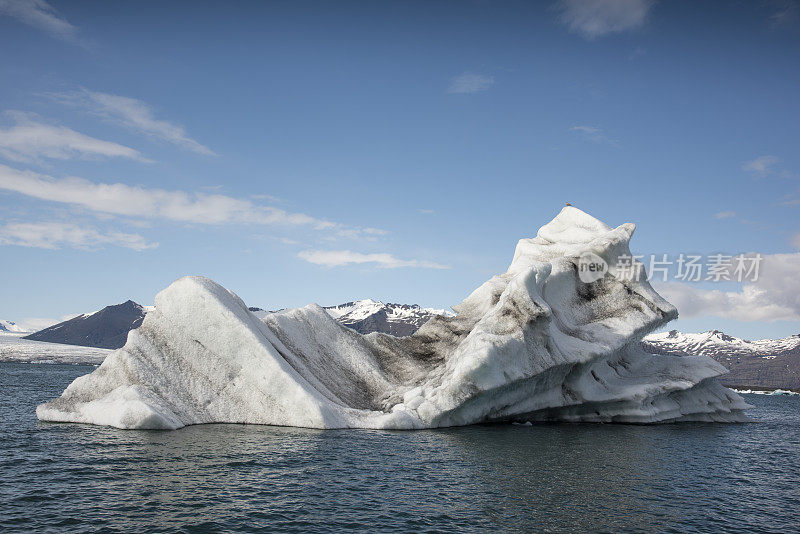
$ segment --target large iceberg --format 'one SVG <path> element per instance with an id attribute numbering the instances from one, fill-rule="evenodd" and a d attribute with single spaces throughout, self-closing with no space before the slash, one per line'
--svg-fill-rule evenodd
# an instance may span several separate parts
<path id="1" fill-rule="evenodd" d="M 133 429 L 173 429 L 201 423 L 247 423 L 323 428 L 417 429 L 494 422 L 556 421 L 642 423 L 689 421 L 746 421 L 743 411 L 749 407 L 737 393 L 720 385 L 715 378 L 727 370 L 707 356 L 686 357 L 647 354 L 638 346 L 643 336 L 677 317 L 677 310 L 653 290 L 644 277 L 623 276 L 618 259 L 630 257 L 629 241 L 636 226 L 626 223 L 614 229 L 574 207 L 566 207 L 533 238 L 519 241 L 509 270 L 488 280 L 454 308 L 455 317 L 435 316 L 412 336 L 400 338 L 377 333 L 361 335 L 339 324 L 317 304 L 256 317 L 236 295 L 204 277 L 183 277 L 155 296 L 155 309 L 147 314 L 141 327 L 130 332 L 125 346 L 110 354 L 96 371 L 76 379 L 59 398 L 37 407 L 37 416 L 44 421 L 79 422 Z M 579 271 L 580 258 L 587 256 L 602 259 L 608 267 L 587 283 Z"/>

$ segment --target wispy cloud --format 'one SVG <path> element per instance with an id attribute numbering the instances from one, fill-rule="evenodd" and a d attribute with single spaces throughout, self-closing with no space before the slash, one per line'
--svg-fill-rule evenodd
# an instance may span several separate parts
<path id="1" fill-rule="evenodd" d="M 153 108 L 140 100 L 123 96 L 85 90 L 75 92 L 51 94 L 53 98 L 62 102 L 76 105 L 111 122 L 118 124 L 135 132 L 155 139 L 173 144 L 187 150 L 204 155 L 216 155 L 212 150 L 189 137 L 185 130 L 182 126 L 157 117 Z"/>
<path id="2" fill-rule="evenodd" d="M 47 328 L 61 322 L 71 319 L 80 314 L 73 314 L 60 319 L 37 317 L 33 317 L 23 318 L 16 323 L 27 331 L 34 332 Z"/>
<path id="3" fill-rule="evenodd" d="M 294 239 L 289 238 L 280 236 L 271 238 L 285 245 L 295 246 L 300 244 L 300 242 Z"/>
<path id="4" fill-rule="evenodd" d="M 743 164 L 741 169 L 761 178 L 765 177 L 776 172 L 775 167 L 781 160 L 775 156 L 769 155 L 764 155 Z"/>
<path id="5" fill-rule="evenodd" d="M 428 215 L 435 214 L 435 210 L 431 209 L 426 209 L 421 208 L 417 209 L 417 212 Z"/>
<path id="6" fill-rule="evenodd" d="M 14 161 L 26 162 L 37 161 L 43 158 L 63 160 L 75 158 L 92 159 L 118 157 L 148 162 L 137 150 L 116 143 L 93 138 L 64 126 L 58 126 L 41 122 L 29 115 L 17 112 L 7 112 L 17 123 L 6 129 L 0 128 L 0 155 Z"/>
<path id="7" fill-rule="evenodd" d="M 257 204 L 249 200 L 224 195 L 140 187 L 119 183 L 97 183 L 76 177 L 59 179 L 33 172 L 19 170 L 0 164 L 0 190 L 12 191 L 32 198 L 79 207 L 99 215 L 110 215 L 128 217 L 144 220 L 151 219 L 164 219 L 179 222 L 208 225 L 239 224 L 305 226 L 345 238 L 374 240 L 388 232 L 379 228 L 351 226 L 316 218 L 302 213 L 290 212 L 271 206 Z"/>
<path id="8" fill-rule="evenodd" d="M 56 11 L 50 4 L 43 0 L 0 0 L 0 15 L 10 16 L 25 24 L 46 32 L 55 37 L 66 41 L 77 42 L 77 28 L 71 24 Z"/>
<path id="9" fill-rule="evenodd" d="M 734 217 L 736 215 L 736 211 L 721 211 L 723 212 L 718 212 L 715 214 L 715 218 L 718 219 L 726 219 Z"/>
<path id="10" fill-rule="evenodd" d="M 615 146 L 619 146 L 619 141 L 612 139 L 605 135 L 604 131 L 601 128 L 587 125 L 576 125 L 571 128 L 571 131 L 580 132 L 588 140 L 597 143 L 603 143 Z"/>
<path id="11" fill-rule="evenodd" d="M 356 264 L 373 264 L 381 268 L 389 269 L 407 267 L 441 269 L 450 269 L 450 266 L 423 260 L 401 260 L 388 253 L 377 253 L 367 254 L 345 250 L 330 250 L 326 251 L 316 250 L 307 250 L 299 253 L 298 257 L 310 263 L 327 267 L 335 267 Z"/>
<path id="12" fill-rule="evenodd" d="M 800 250 L 800 233 L 798 233 L 793 236 L 792 235 L 791 242 L 792 246 L 799 250 Z"/>
<path id="13" fill-rule="evenodd" d="M 714 316 L 744 321 L 757 321 L 800 320 L 800 301 L 797 297 L 800 293 L 800 279 L 797 275 L 800 270 L 800 253 L 763 255 L 758 280 L 751 283 L 745 283 L 739 291 L 706 290 L 686 283 L 676 282 L 654 284 L 659 293 L 678 308 L 681 317 Z"/>
<path id="14" fill-rule="evenodd" d="M 609 34 L 634 30 L 643 26 L 654 3 L 654 0 L 560 0 L 553 7 L 560 12 L 559 20 L 567 26 L 571 32 L 577 33 L 590 40 Z"/>
<path id="15" fill-rule="evenodd" d="M 319 228 L 337 228 L 336 223 L 317 219 L 301 213 L 291 213 L 274 207 L 257 205 L 249 201 L 219 194 L 188 193 L 183 191 L 171 191 L 160 189 L 151 189 L 119 183 L 96 183 L 77 177 L 59 179 L 28 171 L 21 171 L 0 164 L 0 189 L 11 191 L 42 200 L 78 206 L 97 213 L 146 218 L 160 218 L 183 222 L 202 224 L 246 223 L 263 224 L 313 225 Z"/>
<path id="16" fill-rule="evenodd" d="M 778 28 L 792 26 L 800 20 L 800 4 L 795 0 L 773 0 L 770 2 L 773 12 L 770 16 L 770 23 L 774 28 Z"/>
<path id="17" fill-rule="evenodd" d="M 453 78 L 447 90 L 447 93 L 456 94 L 471 94 L 488 90 L 495 82 L 494 77 L 474 73 L 466 72 Z"/>
<path id="18" fill-rule="evenodd" d="M 336 237 L 355 239 L 377 240 L 376 239 L 389 233 L 385 230 L 368 227 L 367 228 L 357 227 L 339 227 L 335 232 Z"/>
<path id="19" fill-rule="evenodd" d="M 628 57 L 629 61 L 633 61 L 641 57 L 643 57 L 647 55 L 647 50 L 641 47 L 636 47 L 634 50 L 629 53 Z"/>
<path id="20" fill-rule="evenodd" d="M 150 243 L 141 235 L 115 231 L 109 232 L 104 232 L 92 227 L 81 226 L 73 223 L 57 222 L 35 222 L 33 223 L 9 223 L 0 227 L 0 245 L 15 245 L 27 247 L 50 249 L 57 249 L 67 247 L 88 250 L 93 250 L 106 245 L 113 245 L 139 251 L 157 247 L 159 243 Z"/>

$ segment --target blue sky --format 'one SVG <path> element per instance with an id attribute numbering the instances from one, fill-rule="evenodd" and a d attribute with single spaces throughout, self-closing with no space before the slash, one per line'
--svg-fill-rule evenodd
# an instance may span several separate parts
<path id="1" fill-rule="evenodd" d="M 227 6 L 198 2 L 45 2 L 41 0 L 0 0 L 0 263 L 3 267 L 0 318 L 38 325 L 130 298 L 149 305 L 155 293 L 183 274 L 206 275 L 239 294 L 249 305 L 267 308 L 338 303 L 362 297 L 440 307 L 456 304 L 487 278 L 508 268 L 517 239 L 533 236 L 567 201 L 612 225 L 637 222 L 632 248 L 636 254 L 760 253 L 766 257 L 758 283 L 668 283 L 661 292 L 678 305 L 682 317 L 673 326 L 688 332 L 716 328 L 747 338 L 786 336 L 800 331 L 800 8 L 796 2 L 654 2 L 642 0 L 523 2 L 239 2 Z"/>

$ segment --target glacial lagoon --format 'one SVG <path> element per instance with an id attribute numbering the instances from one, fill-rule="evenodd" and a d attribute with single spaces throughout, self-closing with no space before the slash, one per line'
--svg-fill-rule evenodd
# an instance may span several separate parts
<path id="1" fill-rule="evenodd" d="M 552 531 L 702 531 L 774 532 L 795 530 L 800 522 L 800 396 L 745 395 L 754 423 L 724 424 L 694 423 L 655 425 L 580 424 L 490 425 L 419 431 L 323 430 L 251 425 L 198 425 L 171 431 L 122 430 L 91 425 L 42 423 L 35 418 L 35 405 L 58 395 L 73 379 L 94 369 L 88 366 L 0 363 L 0 444 L 0 530 L 5 532 L 38 530 L 162 532 L 253 531 L 263 527 L 272 532 L 340 531 L 389 532 Z"/>

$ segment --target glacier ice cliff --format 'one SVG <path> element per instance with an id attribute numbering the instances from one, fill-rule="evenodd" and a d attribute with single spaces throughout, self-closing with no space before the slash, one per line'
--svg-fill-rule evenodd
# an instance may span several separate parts
<path id="1" fill-rule="evenodd" d="M 492 422 L 554 421 L 644 423 L 687 421 L 744 421 L 748 406 L 738 394 L 720 385 L 715 378 L 727 370 L 709 357 L 646 354 L 638 345 L 644 335 L 677 317 L 677 310 L 653 290 L 644 276 L 638 281 L 619 272 L 617 258 L 630 255 L 629 244 L 635 225 L 627 223 L 614 229 L 574 207 L 566 207 L 533 238 L 519 241 L 509 270 L 488 280 L 454 308 L 455 317 L 435 316 L 410 337 L 399 338 L 375 333 L 363 336 L 337 323 L 321 306 L 313 305 L 256 317 L 236 295 L 204 277 L 183 277 L 155 296 L 155 309 L 147 314 L 141 327 L 130 332 L 125 346 L 110 354 L 96 371 L 76 379 L 58 398 L 37 407 L 37 416 L 44 421 L 79 422 L 133 429 L 173 429 L 201 423 L 246 423 L 325 428 L 369 428 L 414 429 Z M 608 264 L 608 271 L 596 281 L 584 283 L 578 273 L 579 256 L 590 251 Z"/>

